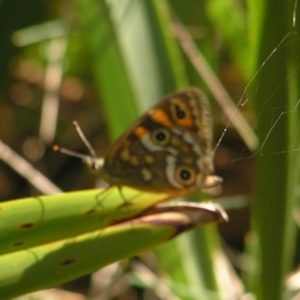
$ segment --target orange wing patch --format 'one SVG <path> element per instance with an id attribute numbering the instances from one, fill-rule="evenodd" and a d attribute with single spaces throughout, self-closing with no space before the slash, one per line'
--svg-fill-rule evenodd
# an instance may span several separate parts
<path id="1" fill-rule="evenodd" d="M 134 131 L 134 134 L 139 138 L 143 137 L 143 136 L 149 132 L 146 128 L 142 126 L 138 126 Z"/>
<path id="2" fill-rule="evenodd" d="M 167 127 L 171 126 L 173 124 L 169 117 L 168 116 L 165 112 L 165 111 L 161 109 L 156 109 L 158 110 L 152 111 L 150 115 L 152 119 L 156 122 L 161 124 Z"/>
<path id="3" fill-rule="evenodd" d="M 180 126 L 189 128 L 194 126 L 194 124 L 193 119 L 189 118 L 186 118 L 182 119 L 177 119 L 176 123 L 180 125 Z"/>

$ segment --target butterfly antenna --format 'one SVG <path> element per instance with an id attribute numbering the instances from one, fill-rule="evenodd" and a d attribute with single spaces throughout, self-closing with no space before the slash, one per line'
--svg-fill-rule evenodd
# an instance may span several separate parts
<path id="1" fill-rule="evenodd" d="M 63 148 L 57 145 L 54 145 L 53 148 L 54 151 L 58 151 L 62 153 L 66 154 L 70 156 L 77 157 L 81 159 L 86 160 L 90 159 L 90 156 L 79 153 L 76 152 L 65 148 Z"/>
<path id="2" fill-rule="evenodd" d="M 77 132 L 79 136 L 88 149 L 90 153 L 93 158 L 96 158 L 97 156 L 95 151 L 85 136 L 81 128 L 76 120 L 74 122 L 73 120 L 73 125 L 74 125 Z M 61 149 L 63 149 L 62 147 Z"/>
<path id="3" fill-rule="evenodd" d="M 81 139 L 88 149 L 91 155 L 92 156 L 85 155 L 68 149 L 61 147 L 57 145 L 54 145 L 53 148 L 54 151 L 58 151 L 67 155 L 79 158 L 87 162 L 91 161 L 91 156 L 93 159 L 97 158 L 96 153 L 92 146 L 91 145 L 88 141 L 80 127 L 77 121 L 73 121 L 73 123 L 78 134 Z"/>

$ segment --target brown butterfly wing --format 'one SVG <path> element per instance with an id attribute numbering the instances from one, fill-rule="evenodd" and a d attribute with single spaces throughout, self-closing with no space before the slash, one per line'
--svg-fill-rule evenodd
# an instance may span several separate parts
<path id="1" fill-rule="evenodd" d="M 124 185 L 152 192 L 164 192 L 172 194 L 187 194 L 202 187 L 206 176 L 211 174 L 213 170 L 211 147 L 211 118 L 207 100 L 197 88 L 189 88 L 169 95 L 138 119 L 125 134 L 120 137 L 110 150 L 105 160 L 103 168 L 103 177 L 112 185 L 122 186 Z"/>

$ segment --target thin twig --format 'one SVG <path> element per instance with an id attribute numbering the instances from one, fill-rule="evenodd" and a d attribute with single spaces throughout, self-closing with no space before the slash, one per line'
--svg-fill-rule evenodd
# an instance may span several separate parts
<path id="1" fill-rule="evenodd" d="M 35 187 L 44 194 L 53 194 L 62 193 L 62 191 L 50 181 L 44 175 L 34 168 L 24 159 L 16 153 L 4 143 L 0 139 L 0 158 L 18 173 L 26 179 Z"/>
<path id="2" fill-rule="evenodd" d="M 231 122 L 242 138 L 249 149 L 254 152 L 258 146 L 258 139 L 251 127 L 231 98 L 224 87 L 206 61 L 204 57 L 199 50 L 195 44 L 189 33 L 181 23 L 176 19 L 173 24 L 173 30 L 183 50 L 186 54 L 189 59 L 196 70 L 201 77 L 209 88 L 221 107 L 228 118 L 229 122 L 225 130 L 226 130 Z"/>

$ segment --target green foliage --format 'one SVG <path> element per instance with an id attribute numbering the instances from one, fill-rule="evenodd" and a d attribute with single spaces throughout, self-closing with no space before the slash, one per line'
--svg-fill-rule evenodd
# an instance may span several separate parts
<path id="1" fill-rule="evenodd" d="M 244 254 L 256 264 L 244 267 L 240 277 L 232 270 L 221 248 L 216 227 L 203 228 L 158 247 L 155 252 L 161 272 L 169 276 L 164 282 L 172 296 L 182 299 L 237 299 L 247 292 L 257 299 L 281 299 L 289 293 L 284 281 L 294 268 L 297 228 L 292 217 L 297 201 L 299 146 L 298 140 L 299 112 L 299 8 L 295 0 L 281 1 L 264 0 L 243 2 L 234 0 L 197 1 L 165 0 L 156 1 L 138 0 L 111 1 L 79 0 L 66 4 L 40 4 L 33 0 L 29 6 L 17 4 L 23 13 L 10 9 L 10 0 L 1 1 L 3 20 L 19 20 L 13 29 L 11 23 L 1 32 L 4 37 L 12 36 L 15 46 L 5 44 L 0 51 L 2 69 L 12 71 L 2 74 L 1 85 L 19 79 L 21 84 L 2 90 L 0 117 L 4 126 L 0 127 L 1 139 L 10 140 L 19 153 L 24 149 L 30 135 L 37 135 L 41 100 L 38 95 L 34 101 L 30 97 L 34 89 L 39 96 L 43 88 L 42 79 L 37 79 L 29 73 L 22 77 L 18 63 L 33 62 L 43 68 L 47 68 L 49 46 L 57 29 L 69 44 L 63 64 L 65 79 L 56 95 L 64 99 L 66 90 L 73 96 L 70 91 L 83 95 L 79 103 L 61 101 L 57 139 L 73 149 L 81 147 L 74 133 L 69 130 L 72 119 L 82 121 L 90 140 L 104 152 L 104 127 L 107 127 L 110 137 L 114 140 L 144 111 L 169 92 L 196 83 L 205 90 L 209 98 L 218 91 L 211 91 L 195 70 L 195 57 L 188 59 L 174 33 L 174 22 L 181 21 L 188 31 L 208 63 L 222 79 L 230 92 L 245 105 L 242 109 L 251 121 L 261 144 L 257 151 L 244 157 L 240 147 L 241 139 L 230 145 L 228 141 L 236 134 L 221 111 L 229 107 L 218 108 L 211 100 L 215 125 L 215 134 L 223 136 L 215 152 L 217 170 L 224 173 L 224 187 L 240 161 L 251 162 L 255 159 L 255 185 L 247 190 L 253 191 L 254 199 L 251 204 L 251 224 Z M 10 264 L 23 256 L 24 270 L 29 266 L 42 281 L 43 258 L 41 264 L 27 264 L 35 256 L 47 255 L 62 259 L 63 255 L 55 251 L 65 243 L 70 245 L 74 242 L 75 248 L 66 247 L 69 253 L 93 239 L 91 235 L 101 235 L 108 239 L 115 234 L 100 230 L 121 216 L 134 214 L 159 199 L 144 196 L 141 206 L 126 207 L 122 210 L 114 209 L 123 201 L 114 190 L 109 201 L 94 201 L 98 190 L 53 196 L 52 201 L 47 201 L 41 196 L 4 204 L 5 209 L 0 210 L 1 266 L 10 273 Z M 81 166 L 52 153 L 43 145 L 46 155 L 38 161 L 38 165 L 61 185 L 71 189 L 84 189 L 94 178 L 79 170 Z M 10 189 L 17 192 L 7 198 L 19 198 L 30 190 L 16 190 L 25 183 L 12 175 L 5 175 L 12 177 L 14 184 Z M 65 281 L 93 270 L 86 262 L 79 266 L 74 276 L 62 274 Z M 142 247 L 132 245 L 131 250 L 115 259 L 127 257 L 140 252 Z M 74 77 L 81 83 L 68 86 L 64 81 Z M 41 17 L 45 22 L 49 20 L 45 13 L 48 9 L 54 22 L 39 24 Z M 241 194 L 237 181 L 233 186 L 237 189 L 224 194 Z M 28 37 L 37 37 L 35 29 L 46 36 L 34 41 Z M 11 276 L 0 271 L 0 284 Z M 142 284 L 136 273 L 131 279 L 134 285 Z M 144 289 L 159 291 L 159 287 L 143 284 Z M 17 280 L 8 284 L 10 291 L 18 286 Z M 43 14 L 30 19 L 35 8 Z M 235 205 L 234 213 L 238 215 L 243 204 Z M 25 25 L 32 27 L 15 35 L 15 30 L 24 29 Z M 24 39 L 23 48 L 16 48 L 17 42 Z M 52 241 L 56 241 L 56 250 L 50 247 Z M 54 25 L 49 32 L 45 28 L 50 24 Z M 83 212 L 93 212 L 88 218 Z M 12 171 L 1 166 L 7 174 Z M 30 257 L 28 247 L 34 249 Z M 36 288 L 45 286 L 36 282 Z M 101 260 L 97 267 L 105 265 Z M 159 271 L 155 277 L 160 281 Z M 14 103 L 6 104 L 10 98 Z M 78 252 L 88 251 L 84 247 Z M 238 154 L 232 158 L 235 149 Z"/>

